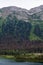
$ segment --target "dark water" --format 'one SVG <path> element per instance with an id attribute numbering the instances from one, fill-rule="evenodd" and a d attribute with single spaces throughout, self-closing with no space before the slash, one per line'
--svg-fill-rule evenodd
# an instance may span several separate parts
<path id="1" fill-rule="evenodd" d="M 0 65 L 43 65 L 43 63 L 38 63 L 26 62 L 15 62 L 10 60 L 4 59 L 0 59 Z"/>

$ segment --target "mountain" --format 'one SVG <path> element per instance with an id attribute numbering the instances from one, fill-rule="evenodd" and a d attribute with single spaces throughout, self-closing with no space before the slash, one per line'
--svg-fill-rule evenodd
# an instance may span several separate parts
<path id="1" fill-rule="evenodd" d="M 0 9 L 0 50 L 2 46 L 2 49 L 32 49 L 30 48 L 35 49 L 37 49 L 35 50 L 40 49 L 42 52 L 43 50 L 43 5 L 41 5 L 41 6 L 33 8 L 29 10 L 23 9 L 15 6 L 5 7 Z"/>

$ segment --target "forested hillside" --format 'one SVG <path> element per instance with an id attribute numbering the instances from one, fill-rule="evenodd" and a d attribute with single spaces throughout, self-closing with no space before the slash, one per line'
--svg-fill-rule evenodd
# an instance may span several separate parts
<path id="1" fill-rule="evenodd" d="M 27 50 L 28 48 L 29 52 L 33 52 L 34 49 L 34 53 L 36 50 L 36 52 L 40 52 L 38 51 L 43 52 L 43 8 L 40 7 L 40 6 L 36 8 L 34 8 L 28 11 L 29 10 L 19 8 L 17 7 L 8 7 L 0 9 L 0 49 L 26 49 Z M 42 9 L 40 10 L 42 11 L 35 11 L 39 9 L 38 8 Z"/>

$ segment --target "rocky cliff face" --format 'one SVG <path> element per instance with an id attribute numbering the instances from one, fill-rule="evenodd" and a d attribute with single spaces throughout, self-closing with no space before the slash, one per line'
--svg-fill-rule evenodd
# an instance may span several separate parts
<path id="1" fill-rule="evenodd" d="M 12 7 L 7 7 L 0 9 L 1 13 L 0 11 L 0 16 L 4 17 L 4 18 L 8 16 L 10 14 L 14 15 L 13 14 L 19 19 L 28 19 L 28 10 L 19 8 L 18 7 L 10 6 Z"/>
<path id="2" fill-rule="evenodd" d="M 35 14 L 35 15 L 40 17 L 41 21 L 43 18 L 43 5 L 41 5 L 41 6 L 33 8 L 29 10 L 23 9 L 15 6 L 7 7 L 0 9 L 0 17 L 3 16 L 1 17 L 6 17 L 10 14 L 13 14 L 14 13 L 17 18 L 22 19 L 27 19 L 28 20 L 30 16 Z"/>

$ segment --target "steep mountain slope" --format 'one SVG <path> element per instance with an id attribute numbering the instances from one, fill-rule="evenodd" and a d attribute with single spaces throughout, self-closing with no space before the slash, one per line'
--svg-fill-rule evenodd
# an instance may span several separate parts
<path id="1" fill-rule="evenodd" d="M 19 7 L 11 6 L 11 7 L 7 7 L 0 9 L 0 49 L 1 47 L 5 49 L 7 49 L 8 48 L 9 49 L 10 48 L 11 49 L 11 46 L 12 46 L 12 49 L 19 48 L 19 49 L 22 48 L 22 49 L 31 49 L 31 48 L 35 48 L 36 45 L 36 49 L 39 48 L 42 50 L 43 49 L 43 5 L 40 6 L 32 9 L 30 10 L 26 10 L 26 9 L 18 8 Z M 9 45 L 9 46 L 8 45 Z M 3 47 L 4 46 L 4 47 Z M 7 47 L 8 46 L 8 47 Z"/>

